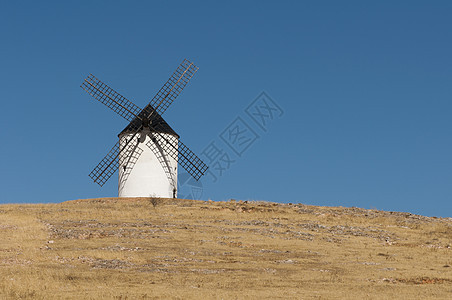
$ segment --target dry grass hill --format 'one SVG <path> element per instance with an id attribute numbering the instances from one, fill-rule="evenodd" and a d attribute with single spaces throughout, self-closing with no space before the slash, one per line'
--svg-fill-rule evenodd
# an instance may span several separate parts
<path id="1" fill-rule="evenodd" d="M 238 201 L 220 202 L 171 199 L 130 199 L 104 198 L 72 201 L 55 204 L 0 205 L 0 299 L 302 299 L 452 299 L 452 219 L 425 217 L 411 214 L 354 208 L 309 206 L 301 204 L 285 204 Z"/>

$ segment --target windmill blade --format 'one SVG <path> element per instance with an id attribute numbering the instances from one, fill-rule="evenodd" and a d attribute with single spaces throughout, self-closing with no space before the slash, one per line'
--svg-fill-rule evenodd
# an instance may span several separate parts
<path id="1" fill-rule="evenodd" d="M 205 173 L 209 167 L 198 157 L 184 144 L 179 140 L 178 143 L 178 161 L 181 166 L 194 178 L 198 181 Z"/>
<path id="2" fill-rule="evenodd" d="M 130 141 L 131 146 L 125 147 L 127 148 L 123 150 L 123 154 L 119 156 L 119 165 L 120 171 L 122 167 L 122 172 L 120 172 L 119 181 L 119 188 L 122 188 L 127 180 L 135 165 L 141 155 L 143 151 L 139 146 L 138 139 Z M 125 139 L 120 139 L 120 148 L 127 140 Z"/>
<path id="3" fill-rule="evenodd" d="M 176 137 L 172 135 L 165 135 L 158 132 L 154 132 L 153 135 L 155 139 L 163 149 L 166 154 L 178 160 L 179 164 L 197 181 L 203 176 L 208 168 L 208 166 L 198 157 L 184 144 Z"/>
<path id="4" fill-rule="evenodd" d="M 93 181 L 101 186 L 103 186 L 114 173 L 119 166 L 118 156 L 120 148 L 119 145 L 119 140 L 109 152 L 93 170 L 89 175 L 89 176 Z"/>
<path id="5" fill-rule="evenodd" d="M 141 109 L 136 105 L 112 89 L 104 83 L 91 74 L 84 80 L 81 86 L 84 90 L 97 100 L 111 109 L 125 119 L 131 121 L 140 113 Z"/>
<path id="6" fill-rule="evenodd" d="M 135 138 L 138 132 L 137 131 L 124 143 L 117 142 L 108 153 L 94 169 L 88 176 L 93 179 L 93 181 L 101 186 L 103 186 L 108 180 L 116 171 L 121 163 L 119 159 L 119 154 L 126 150 L 128 154 L 129 152 L 134 150 L 138 142 Z"/>
<path id="7" fill-rule="evenodd" d="M 145 144 L 151 149 L 151 150 L 157 158 L 161 165 L 169 181 L 173 186 L 174 187 L 176 186 L 176 182 L 174 177 L 174 173 L 172 171 L 172 167 L 170 162 L 165 155 L 165 152 L 163 148 L 159 143 L 156 138 L 154 133 L 150 132 L 151 141 Z"/>
<path id="8" fill-rule="evenodd" d="M 149 106 L 155 108 L 155 111 L 161 115 L 162 115 L 184 88 L 199 68 L 191 62 L 186 59 L 184 60 L 168 80 L 154 97 L 149 104 L 145 109 Z"/>
<path id="9" fill-rule="evenodd" d="M 133 131 L 141 125 L 143 120 L 159 120 L 164 121 L 160 114 L 164 113 L 169 106 L 180 93 L 198 69 L 193 63 L 185 59 L 184 60 L 164 85 L 145 108 L 137 113 L 136 116 L 122 132 Z M 173 131 L 170 127 L 169 131 Z"/>

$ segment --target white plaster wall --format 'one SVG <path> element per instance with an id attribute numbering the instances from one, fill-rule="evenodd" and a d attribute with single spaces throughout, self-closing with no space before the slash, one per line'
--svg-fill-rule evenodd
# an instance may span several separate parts
<path id="1" fill-rule="evenodd" d="M 168 160 L 171 167 L 173 182 L 170 182 L 161 164 L 152 150 L 146 144 L 151 141 L 149 131 L 143 131 L 140 135 L 140 141 L 136 146 L 143 150 L 141 154 L 134 164 L 127 159 L 132 153 L 125 151 L 119 156 L 119 161 L 124 163 L 119 165 L 119 176 L 118 191 L 119 197 L 154 197 L 171 198 L 178 196 L 173 194 L 173 189 L 177 188 L 177 160 L 170 157 L 165 154 L 166 159 Z M 120 136 L 120 144 L 124 144 L 126 139 L 130 138 L 130 134 Z"/>

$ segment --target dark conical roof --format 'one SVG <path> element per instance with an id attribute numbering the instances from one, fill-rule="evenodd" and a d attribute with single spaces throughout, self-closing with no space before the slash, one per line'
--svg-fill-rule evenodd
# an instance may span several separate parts
<path id="1" fill-rule="evenodd" d="M 154 132 L 167 133 L 175 136 L 179 139 L 179 136 L 159 114 L 154 109 L 149 103 L 139 114 L 139 115 L 132 120 L 126 128 L 120 132 L 118 136 L 120 136 L 124 134 L 135 133 L 138 128 L 142 125 L 142 120 L 147 116 L 151 115 L 149 120 L 151 125 L 150 126 L 150 130 Z"/>

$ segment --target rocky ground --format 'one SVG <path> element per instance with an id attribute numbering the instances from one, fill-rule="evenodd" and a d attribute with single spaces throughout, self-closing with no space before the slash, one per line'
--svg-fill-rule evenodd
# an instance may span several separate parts
<path id="1" fill-rule="evenodd" d="M 13 299 L 86 298 L 137 299 L 170 298 L 181 299 L 202 297 L 223 299 L 236 298 L 263 298 L 342 299 L 371 298 L 452 299 L 452 219 L 427 217 L 405 213 L 341 207 L 319 207 L 300 204 L 282 204 L 265 202 L 231 201 L 225 202 L 138 198 L 134 199 L 105 198 L 73 201 L 56 204 L 28 205 L 0 205 L 0 277 L 0 296 Z"/>

